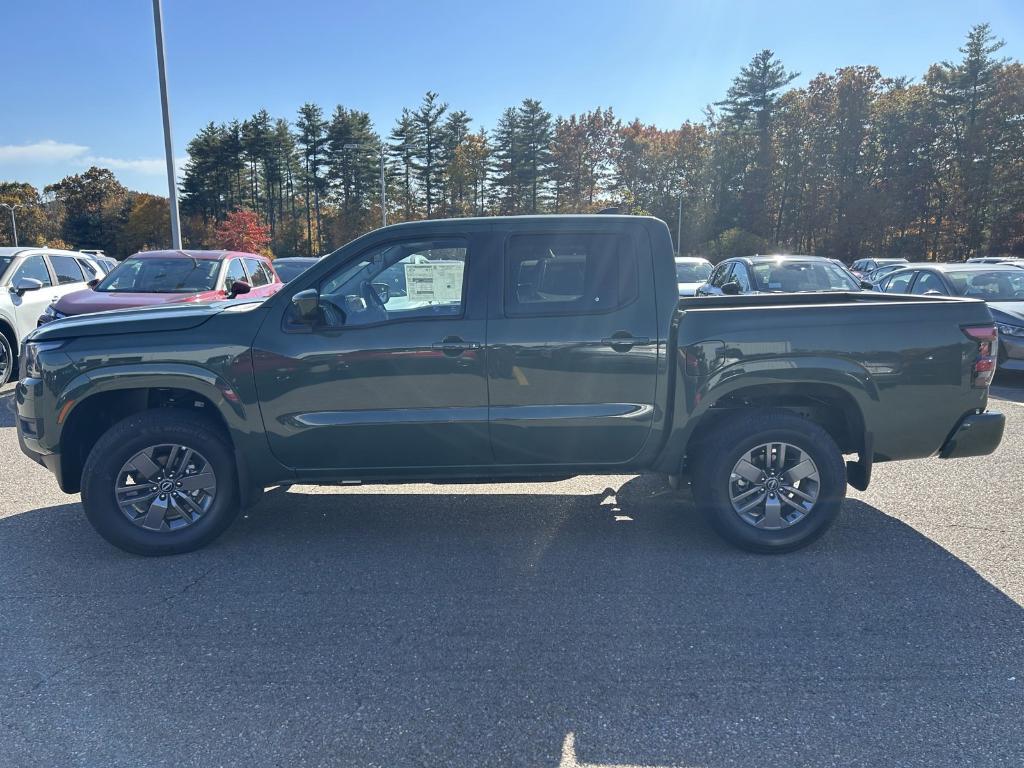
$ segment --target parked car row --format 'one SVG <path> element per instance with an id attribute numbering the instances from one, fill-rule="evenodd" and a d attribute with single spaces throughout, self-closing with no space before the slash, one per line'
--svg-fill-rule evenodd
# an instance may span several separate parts
<path id="1" fill-rule="evenodd" d="M 99 252 L 80 252 L 46 248 L 0 248 L 0 297 L 0 386 L 15 375 L 23 339 L 36 327 L 62 318 L 90 313 L 171 303 L 193 303 L 233 299 L 243 295 L 266 297 L 278 291 L 284 282 L 270 259 L 256 254 L 226 251 L 170 250 L 138 253 L 119 263 Z M 298 275 L 309 264 L 303 264 L 298 271 L 289 263 L 290 276 Z"/>
<path id="2" fill-rule="evenodd" d="M 2 247 L 0 251 L 0 324 L 0 384 L 7 382 L 14 373 L 22 339 L 36 327 L 39 316 L 49 305 L 58 301 L 68 294 L 86 289 L 89 282 L 105 277 L 108 271 L 108 264 L 92 255 L 59 249 L 24 247 Z"/>
<path id="3" fill-rule="evenodd" d="M 885 293 L 906 294 L 926 296 L 950 296 L 983 299 L 988 305 L 999 332 L 998 363 L 1000 368 L 1011 370 L 1024 370 L 1024 268 L 1015 264 L 969 261 L 965 263 L 934 263 L 908 264 L 884 277 L 879 284 L 879 290 Z"/>

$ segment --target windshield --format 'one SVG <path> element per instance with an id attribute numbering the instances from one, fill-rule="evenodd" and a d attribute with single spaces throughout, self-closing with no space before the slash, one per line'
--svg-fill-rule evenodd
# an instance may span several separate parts
<path id="1" fill-rule="evenodd" d="M 180 258 L 128 258 L 102 280 L 95 290 L 105 292 L 176 293 L 193 293 L 213 290 L 220 265 L 219 261 L 211 259 Z"/>
<path id="2" fill-rule="evenodd" d="M 843 269 L 830 262 L 770 262 L 755 264 L 753 269 L 758 291 L 771 292 L 853 291 L 859 291 L 860 287 L 857 281 Z"/>
<path id="3" fill-rule="evenodd" d="M 948 272 L 946 276 L 952 284 L 957 295 L 981 299 L 992 302 L 1024 300 L 1024 271 L 996 270 L 979 270 L 977 271 L 964 271 Z"/>
<path id="4" fill-rule="evenodd" d="M 677 283 L 701 283 L 705 282 L 709 279 L 712 269 L 711 264 L 701 263 L 676 263 Z"/>

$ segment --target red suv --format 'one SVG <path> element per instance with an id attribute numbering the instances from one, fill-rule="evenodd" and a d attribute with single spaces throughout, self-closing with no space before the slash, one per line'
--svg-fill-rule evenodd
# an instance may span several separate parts
<path id="1" fill-rule="evenodd" d="M 252 297 L 267 297 L 277 292 L 283 285 L 269 258 L 255 254 L 229 251 L 167 250 L 138 253 L 126 259 L 103 278 L 87 289 L 67 294 L 51 305 L 39 319 L 39 324 L 64 317 L 102 311 L 178 302 L 201 302 L 231 299 L 243 294 Z"/>

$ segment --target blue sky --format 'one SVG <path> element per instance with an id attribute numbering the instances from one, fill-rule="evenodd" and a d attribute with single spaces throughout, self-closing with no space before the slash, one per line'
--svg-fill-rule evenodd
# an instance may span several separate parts
<path id="1" fill-rule="evenodd" d="M 986 20 L 1006 43 L 1004 55 L 1024 59 L 1024 0 L 816 0 L 696 0 L 449 2 L 310 0 L 163 0 L 176 157 L 184 157 L 186 143 L 205 122 L 244 118 L 264 106 L 274 115 L 292 118 L 303 101 L 318 101 L 329 113 L 337 103 L 369 111 L 379 131 L 387 132 L 403 106 L 416 106 L 427 89 L 435 90 L 454 108 L 467 109 L 478 126 L 492 127 L 503 109 L 530 95 L 557 115 L 611 105 L 619 116 L 673 128 L 686 119 L 700 120 L 704 106 L 722 97 L 735 73 L 761 48 L 772 48 L 804 83 L 816 73 L 851 64 L 876 64 L 885 74 L 920 77 L 931 62 L 955 57 L 969 26 Z M 109 166 L 131 188 L 166 194 L 151 7 L 149 0 L 35 0 L 4 3 L 0 10 L 5 64 L 0 75 L 0 180 L 26 180 L 40 187 L 93 164 Z"/>

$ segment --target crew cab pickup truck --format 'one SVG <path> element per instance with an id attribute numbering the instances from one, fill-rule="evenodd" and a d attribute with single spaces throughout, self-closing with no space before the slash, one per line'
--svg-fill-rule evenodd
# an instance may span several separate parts
<path id="1" fill-rule="evenodd" d="M 839 513 L 847 484 L 866 488 L 874 462 L 937 456 L 952 458 L 992 453 L 1000 441 L 1005 417 L 985 410 L 998 342 L 990 313 L 983 301 L 867 292 L 678 298 L 672 243 L 666 224 L 653 218 L 595 215 L 436 220 L 394 225 L 365 235 L 323 259 L 266 300 L 141 308 L 58 320 L 35 330 L 27 340 L 16 397 L 21 450 L 53 472 L 65 493 L 81 492 L 85 513 L 99 533 L 119 548 L 147 555 L 187 552 L 213 540 L 266 488 L 274 485 L 542 480 L 581 474 L 663 473 L 675 484 L 689 477 L 695 502 L 727 540 L 751 550 L 776 553 L 805 545 L 825 531 Z"/>

